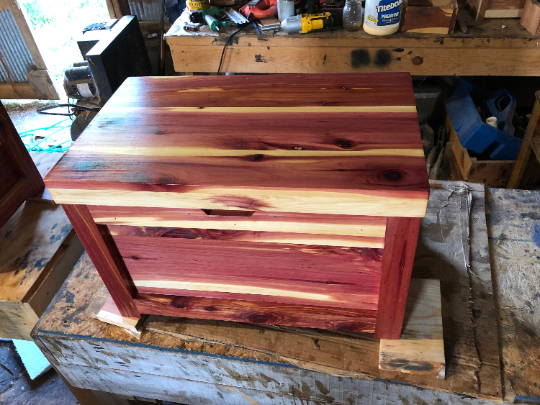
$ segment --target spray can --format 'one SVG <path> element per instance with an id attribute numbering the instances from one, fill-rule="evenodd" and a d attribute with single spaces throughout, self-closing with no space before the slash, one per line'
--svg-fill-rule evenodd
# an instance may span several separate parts
<path id="1" fill-rule="evenodd" d="M 364 20 L 363 28 L 366 33 L 373 35 L 389 35 L 398 31 L 400 23 L 401 11 L 401 7 L 403 0 L 366 0 Z"/>

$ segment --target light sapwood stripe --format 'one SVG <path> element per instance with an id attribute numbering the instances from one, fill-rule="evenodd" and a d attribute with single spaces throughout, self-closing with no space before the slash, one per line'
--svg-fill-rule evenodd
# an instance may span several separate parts
<path id="1" fill-rule="evenodd" d="M 213 221 L 209 220 L 201 221 L 196 220 L 192 221 L 180 220 L 164 220 L 158 217 L 145 216 L 137 217 L 116 217 L 98 213 L 96 214 L 92 213 L 94 220 L 100 224 L 111 224 L 127 226 L 161 227 L 170 228 L 191 228 L 225 230 L 272 232 L 306 233 L 311 234 L 351 236 L 378 237 L 385 238 L 385 225 L 332 224 L 318 223 L 282 222 L 272 222 L 239 220 L 223 221 Z"/>
<path id="2" fill-rule="evenodd" d="M 262 114 L 275 113 L 335 113 L 381 112 L 390 113 L 402 113 L 406 112 L 415 113 L 417 112 L 415 104 L 408 106 L 302 106 L 280 107 L 158 107 L 159 110 L 175 112 L 180 112 L 184 111 L 206 113 L 237 113 L 241 114 L 250 113 Z"/>
<path id="3" fill-rule="evenodd" d="M 282 244 L 327 246 L 359 248 L 384 248 L 384 236 L 379 238 L 353 237 L 348 237 L 345 235 L 338 235 L 334 238 L 324 237 L 323 235 L 311 234 L 308 235 L 299 233 L 297 237 L 280 233 L 279 234 L 264 232 L 258 232 L 257 237 L 251 234 L 245 235 L 232 235 L 223 240 L 230 240 L 259 243 L 277 243 Z M 109 231 L 112 236 L 121 236 L 126 234 L 120 230 L 122 226 L 109 225 Z M 198 237 L 195 239 L 203 239 L 214 240 L 212 237 L 207 238 Z M 216 241 L 221 239 L 215 238 Z M 216 228 L 208 228 L 214 230 Z"/>
<path id="4" fill-rule="evenodd" d="M 72 148 L 73 150 L 89 152 L 102 155 L 120 155 L 143 156 L 176 157 L 235 157 L 257 155 L 263 155 L 281 157 L 336 157 L 359 156 L 395 156 L 424 157 L 424 153 L 422 149 L 373 149 L 354 151 L 335 151 L 313 150 L 286 150 L 282 149 L 266 150 L 237 150 L 210 148 L 184 147 L 176 146 L 147 146 L 143 147 L 129 146 L 119 146 L 121 147 L 78 144 L 76 143 Z M 301 163 L 308 163 L 302 159 Z"/>
<path id="5" fill-rule="evenodd" d="M 201 282 L 178 281 L 168 280 L 164 281 L 160 280 L 138 280 L 134 279 L 134 283 L 136 287 L 145 288 L 161 288 L 169 290 L 177 290 L 200 291 L 203 293 L 207 291 L 223 293 L 264 295 L 267 296 L 293 298 L 313 301 L 334 302 L 340 302 L 342 301 L 329 295 L 303 292 L 297 291 L 242 285 L 205 283 Z M 359 294 L 354 297 L 367 303 L 372 302 L 378 298 L 371 295 Z"/>
<path id="6" fill-rule="evenodd" d="M 116 189 L 92 190 L 61 188 L 56 188 L 51 184 L 50 193 L 57 204 L 71 204 L 142 207 L 203 209 L 227 209 L 292 212 L 320 214 L 329 214 L 413 217 L 424 217 L 427 205 L 427 196 L 418 198 L 374 195 L 360 192 L 343 193 L 330 191 L 308 190 L 254 189 L 230 188 L 221 189 L 217 188 L 196 188 L 190 191 L 180 193 L 161 191 L 139 191 Z"/>

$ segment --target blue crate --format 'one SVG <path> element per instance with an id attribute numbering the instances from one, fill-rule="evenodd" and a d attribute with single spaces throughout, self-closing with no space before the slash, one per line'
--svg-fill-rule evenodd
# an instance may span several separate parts
<path id="1" fill-rule="evenodd" d="M 458 86 L 448 101 L 446 107 L 449 116 L 456 131 L 462 146 L 476 153 L 482 153 L 495 144 L 496 146 L 489 156 L 494 160 L 513 160 L 517 158 L 521 145 L 521 140 L 487 124 L 481 118 L 471 97 L 474 86 L 464 81 L 460 81 Z M 506 114 L 513 113 L 513 108 L 505 110 Z M 496 109 L 496 103 L 491 101 L 490 107 Z M 494 93 L 494 97 L 500 97 L 501 93 Z M 505 112 L 500 112 L 498 118 L 504 116 Z M 505 121 L 512 121 L 510 117 Z"/>

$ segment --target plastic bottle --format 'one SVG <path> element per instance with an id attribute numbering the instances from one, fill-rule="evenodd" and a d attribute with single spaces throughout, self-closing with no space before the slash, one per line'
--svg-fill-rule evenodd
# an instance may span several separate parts
<path id="1" fill-rule="evenodd" d="M 403 0 L 366 0 L 364 21 L 363 28 L 366 33 L 373 35 L 389 35 L 398 31 L 400 23 L 401 11 L 401 7 Z"/>
<path id="2" fill-rule="evenodd" d="M 361 0 L 346 0 L 343 10 L 343 28 L 348 31 L 359 31 L 362 27 L 362 9 Z"/>

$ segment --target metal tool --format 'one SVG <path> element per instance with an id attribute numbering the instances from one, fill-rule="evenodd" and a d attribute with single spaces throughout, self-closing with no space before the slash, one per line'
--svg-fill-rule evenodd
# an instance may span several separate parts
<path id="1" fill-rule="evenodd" d="M 306 33 L 315 30 L 323 29 L 331 27 L 333 24 L 333 19 L 331 13 L 327 12 L 326 13 L 314 14 L 303 14 L 290 17 L 285 20 L 281 23 L 281 28 L 286 32 L 290 34 L 295 33 Z"/>
<path id="2" fill-rule="evenodd" d="M 249 22 L 249 20 L 237 11 L 231 8 L 230 9 L 224 10 L 223 11 L 234 25 L 240 25 L 245 24 Z"/>

